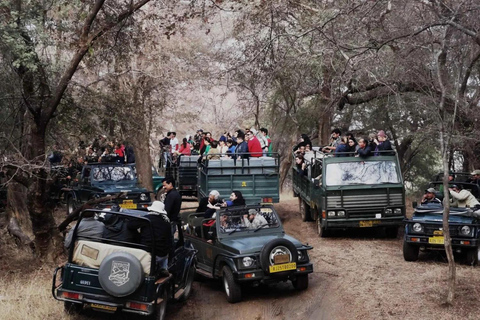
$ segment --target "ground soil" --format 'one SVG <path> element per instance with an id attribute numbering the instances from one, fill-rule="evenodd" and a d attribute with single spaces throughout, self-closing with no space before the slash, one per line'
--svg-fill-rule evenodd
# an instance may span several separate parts
<path id="1" fill-rule="evenodd" d="M 314 265 L 314 273 L 310 275 L 309 289 L 297 293 L 289 282 L 266 287 L 246 288 L 243 293 L 243 302 L 230 305 L 226 300 L 220 281 L 200 279 L 194 283 L 194 292 L 188 301 L 169 305 L 166 319 L 372 319 L 479 319 L 480 287 L 479 267 L 472 267 L 461 263 L 462 256 L 457 254 L 457 294 L 454 305 L 449 307 L 443 305 L 448 267 L 445 256 L 440 253 L 421 253 L 419 262 L 407 262 L 403 260 L 401 233 L 397 239 L 387 239 L 381 230 L 370 229 L 351 231 L 340 231 L 328 238 L 318 238 L 314 222 L 301 222 L 296 198 L 283 196 L 280 204 L 275 205 L 283 221 L 286 232 L 303 242 L 311 245 L 315 248 L 310 251 L 310 258 Z M 25 282 L 38 281 L 45 289 L 45 295 L 51 304 L 46 312 L 47 316 L 57 314 L 59 319 L 119 319 L 118 316 L 108 316 L 104 314 L 88 314 L 76 318 L 63 316 L 63 304 L 54 300 L 49 296 L 51 271 L 47 265 L 32 264 L 21 271 L 22 266 L 15 262 L 7 263 L 7 255 L 3 253 L 0 268 L 4 276 L 3 280 L 8 281 L 7 274 L 21 274 Z M 0 306 L 16 296 L 18 292 L 3 292 Z M 22 282 L 15 285 L 21 292 Z M 0 249 L 7 249 L 4 241 Z M 130 319 L 132 315 L 126 315 L 123 319 Z M 31 319 L 39 318 L 32 314 Z"/>

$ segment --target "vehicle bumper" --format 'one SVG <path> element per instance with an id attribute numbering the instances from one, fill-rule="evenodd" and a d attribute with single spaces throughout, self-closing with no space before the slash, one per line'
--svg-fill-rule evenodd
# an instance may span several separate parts
<path id="1" fill-rule="evenodd" d="M 155 307 L 155 302 L 146 302 L 130 300 L 125 300 L 121 302 L 116 301 L 112 301 L 112 298 L 108 296 L 94 295 L 86 293 L 64 290 L 61 286 L 53 291 L 53 295 L 56 300 L 62 301 L 66 301 L 79 304 L 83 304 L 89 307 L 93 310 L 106 313 L 123 312 L 133 313 L 146 316 L 154 313 Z M 143 310 L 133 309 L 128 307 L 129 302 L 131 304 L 143 305 Z M 70 297 L 78 294 L 78 299 Z"/>
<path id="2" fill-rule="evenodd" d="M 86 305 L 96 311 L 109 313 L 113 313 L 118 311 L 138 314 L 146 316 L 154 313 L 156 303 L 160 303 L 162 301 L 154 301 L 148 302 L 142 301 L 138 301 L 126 298 L 115 298 L 111 296 L 81 292 L 80 291 L 66 290 L 61 286 L 63 284 L 59 278 L 59 272 L 63 272 L 64 266 L 61 266 L 56 268 L 53 275 L 52 292 L 53 297 L 57 300 L 62 301 Z M 138 306 L 142 305 L 142 310 L 128 307 L 135 303 Z"/>
<path id="3" fill-rule="evenodd" d="M 424 247 L 430 249 L 435 249 L 444 250 L 444 244 L 437 244 L 429 243 L 429 238 L 433 238 L 429 236 L 415 235 L 409 234 L 405 236 L 404 241 L 412 245 Z M 461 248 L 468 249 L 476 248 L 479 246 L 480 242 L 478 239 L 466 238 L 452 238 L 451 242 L 453 249 L 463 249 Z"/>
<path id="4" fill-rule="evenodd" d="M 299 275 L 308 274 L 313 272 L 313 266 L 310 262 L 305 264 L 297 265 L 296 270 L 286 271 L 275 273 L 265 273 L 262 269 L 246 270 L 241 270 L 235 273 L 235 279 L 239 282 L 245 283 L 250 282 L 255 282 L 270 283 L 288 280 L 292 280 Z"/>
<path id="5" fill-rule="evenodd" d="M 369 218 L 353 218 L 341 219 L 333 218 L 324 220 L 324 224 L 326 228 L 339 228 L 337 229 L 346 228 L 360 228 L 383 227 L 387 227 L 404 226 L 404 216 L 397 216 L 395 217 Z"/>

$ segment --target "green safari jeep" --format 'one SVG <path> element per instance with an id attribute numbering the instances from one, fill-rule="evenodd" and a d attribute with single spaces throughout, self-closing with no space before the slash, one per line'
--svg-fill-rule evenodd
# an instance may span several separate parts
<path id="1" fill-rule="evenodd" d="M 273 206 L 269 205 L 251 205 L 244 207 L 232 207 L 218 211 L 215 219 L 205 219 L 202 213 L 192 213 L 188 215 L 188 231 L 184 236 L 190 240 L 194 248 L 198 250 L 197 259 L 197 273 L 209 278 L 222 280 L 228 303 L 234 303 L 242 300 L 242 285 L 254 285 L 274 283 L 290 280 L 296 289 L 303 290 L 308 288 L 308 274 L 313 272 L 313 266 L 306 251 L 313 249 L 308 244 L 304 244 L 285 233 L 279 217 Z M 256 223 L 250 224 L 247 220 L 252 209 L 261 217 Z"/>

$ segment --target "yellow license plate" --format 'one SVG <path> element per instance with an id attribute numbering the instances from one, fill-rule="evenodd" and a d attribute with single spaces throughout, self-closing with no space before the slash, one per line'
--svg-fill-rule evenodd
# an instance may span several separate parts
<path id="1" fill-rule="evenodd" d="M 430 237 L 428 241 L 430 245 L 431 244 L 439 244 L 443 245 L 444 243 L 444 237 Z"/>
<path id="2" fill-rule="evenodd" d="M 120 204 L 120 207 L 126 209 L 136 209 L 137 207 L 137 205 L 133 203 L 130 203 L 126 204 Z"/>
<path id="3" fill-rule="evenodd" d="M 97 309 L 113 312 L 117 310 L 117 307 L 104 305 L 92 303 L 91 306 L 92 308 Z"/>
<path id="4" fill-rule="evenodd" d="M 277 265 L 269 266 L 269 269 L 270 273 L 280 272 L 284 271 L 295 270 L 296 268 L 296 264 L 294 261 L 293 263 L 289 263 Z"/>
<path id="5" fill-rule="evenodd" d="M 372 227 L 373 225 L 373 221 L 360 221 L 359 223 L 359 227 Z"/>

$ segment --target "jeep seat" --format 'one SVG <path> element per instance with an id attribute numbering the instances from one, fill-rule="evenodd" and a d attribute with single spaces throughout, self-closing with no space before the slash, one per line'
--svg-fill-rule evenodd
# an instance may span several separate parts
<path id="1" fill-rule="evenodd" d="M 139 249 L 108 244 L 84 240 L 79 240 L 75 245 L 73 259 L 73 263 L 77 264 L 81 266 L 89 267 L 98 269 L 105 258 L 111 254 L 117 252 L 126 252 L 134 256 L 139 260 L 143 270 L 146 275 L 150 275 L 151 261 L 151 255 L 147 251 Z"/>

